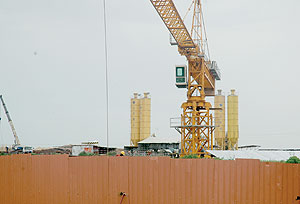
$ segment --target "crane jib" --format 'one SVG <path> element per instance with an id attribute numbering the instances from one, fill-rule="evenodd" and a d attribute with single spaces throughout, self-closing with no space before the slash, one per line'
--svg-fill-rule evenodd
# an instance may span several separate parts
<path id="1" fill-rule="evenodd" d="M 150 0 L 156 10 L 164 23 L 174 38 L 174 39 L 178 44 L 179 47 L 183 49 L 189 48 L 190 49 L 195 49 L 196 47 L 195 43 L 193 41 L 191 36 L 181 18 L 172 0 Z"/>

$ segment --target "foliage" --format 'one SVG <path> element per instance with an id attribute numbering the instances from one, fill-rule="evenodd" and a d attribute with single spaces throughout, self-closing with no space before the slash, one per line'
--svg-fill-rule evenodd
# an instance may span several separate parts
<path id="1" fill-rule="evenodd" d="M 261 160 L 261 162 L 271 162 L 282 163 L 286 163 L 286 161 L 282 160 L 279 161 L 275 160 Z"/>
<path id="2" fill-rule="evenodd" d="M 83 151 L 78 155 L 81 156 L 95 156 L 95 154 L 93 153 L 88 153 L 84 151 Z"/>
<path id="3" fill-rule="evenodd" d="M 0 152 L 0 156 L 7 155 L 8 155 L 8 153 L 2 152 Z"/>
<path id="4" fill-rule="evenodd" d="M 300 159 L 298 157 L 294 156 L 290 157 L 286 162 L 287 163 L 300 163 Z"/>
<path id="5" fill-rule="evenodd" d="M 214 160 L 225 160 L 223 158 L 213 157 Z"/>
<path id="6" fill-rule="evenodd" d="M 109 151 L 107 155 L 110 156 L 116 156 L 117 153 L 114 151 L 110 151 L 110 153 Z"/>
<path id="7" fill-rule="evenodd" d="M 185 159 L 188 159 L 199 158 L 198 155 L 194 154 L 189 154 L 191 155 L 186 155 L 181 158 Z"/>

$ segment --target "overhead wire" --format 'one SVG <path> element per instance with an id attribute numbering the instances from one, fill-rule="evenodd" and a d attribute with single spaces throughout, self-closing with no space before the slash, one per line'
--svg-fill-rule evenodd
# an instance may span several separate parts
<path id="1" fill-rule="evenodd" d="M 109 147 L 109 94 L 108 71 L 108 59 L 107 42 L 107 28 L 106 11 L 106 0 L 103 0 L 103 4 L 104 26 L 104 32 L 105 50 L 105 74 L 106 92 L 106 131 L 107 149 L 107 153 L 108 155 Z"/>
<path id="2" fill-rule="evenodd" d="M 106 155 L 109 155 L 109 94 L 108 71 L 108 59 L 107 42 L 107 28 L 106 11 L 106 0 L 103 0 L 103 6 L 104 24 L 104 32 L 105 50 L 105 75 L 106 93 L 106 132 L 107 150 Z M 109 166 L 108 164 L 108 178 L 110 177 L 110 173 Z M 109 189 L 110 187 L 110 183 L 108 182 L 107 188 Z"/>

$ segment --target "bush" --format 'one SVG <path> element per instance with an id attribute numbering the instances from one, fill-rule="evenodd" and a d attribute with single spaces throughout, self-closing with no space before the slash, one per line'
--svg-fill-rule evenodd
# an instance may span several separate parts
<path id="1" fill-rule="evenodd" d="M 198 155 L 194 154 L 189 154 L 191 155 L 186 155 L 181 158 L 188 159 L 199 158 Z"/>
<path id="2" fill-rule="evenodd" d="M 300 159 L 298 157 L 294 156 L 290 157 L 286 162 L 287 163 L 300 163 Z"/>
<path id="3" fill-rule="evenodd" d="M 8 155 L 8 154 L 4 152 L 0 152 L 0 156 L 4 155 Z"/>
<path id="4" fill-rule="evenodd" d="M 110 153 L 109 151 L 107 155 L 110 156 L 116 156 L 117 153 L 114 151 L 110 151 Z"/>
<path id="5" fill-rule="evenodd" d="M 84 151 L 83 151 L 78 155 L 81 156 L 94 156 L 96 154 L 92 153 L 88 153 Z"/>

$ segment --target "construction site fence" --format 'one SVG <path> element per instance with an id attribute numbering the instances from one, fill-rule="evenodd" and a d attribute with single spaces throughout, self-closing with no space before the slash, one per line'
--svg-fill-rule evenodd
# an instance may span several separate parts
<path id="1" fill-rule="evenodd" d="M 247 160 L 243 159 L 231 160 L 197 159 L 174 159 L 167 157 L 122 157 L 96 156 L 70 157 L 66 155 L 11 155 L 7 156 L 0 156 L 0 203 L 7 204 L 13 204 L 17 203 L 28 204 L 113 204 L 191 204 L 246 204 L 250 203 L 271 204 L 289 204 L 300 203 L 297 199 L 300 194 L 300 165 L 275 162 L 261 162 L 257 160 Z"/>

